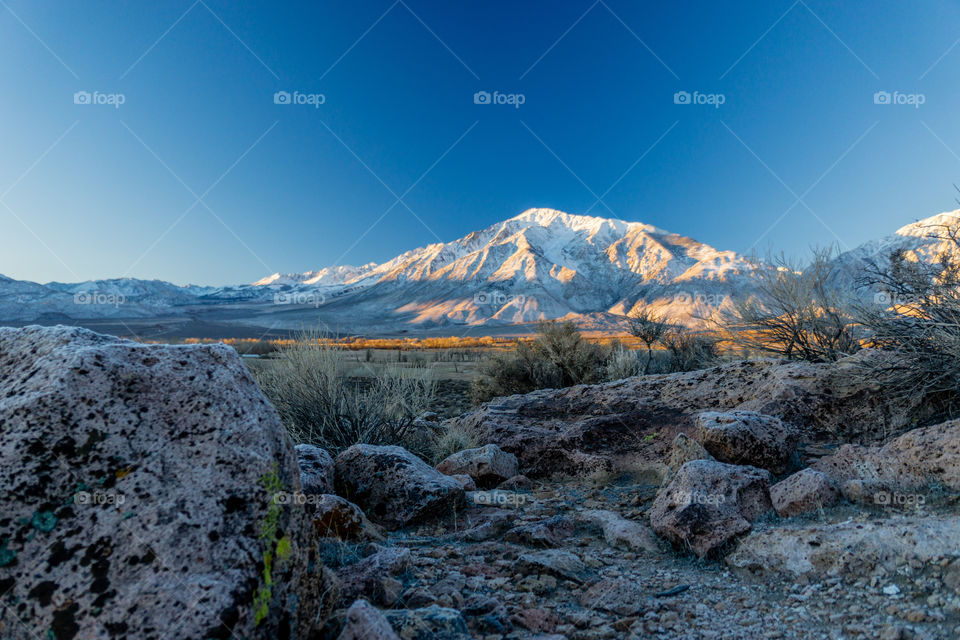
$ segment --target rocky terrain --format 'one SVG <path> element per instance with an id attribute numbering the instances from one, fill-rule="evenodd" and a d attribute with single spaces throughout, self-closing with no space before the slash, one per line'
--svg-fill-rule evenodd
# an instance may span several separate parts
<path id="1" fill-rule="evenodd" d="M 643 377 L 498 399 L 445 423 L 472 432 L 483 446 L 458 452 L 434 466 L 397 446 L 355 445 L 335 455 L 311 445 L 294 446 L 234 352 L 224 347 L 140 345 L 74 328 L 0 329 L 0 455 L 5 491 L 0 501 L 0 638 L 376 638 L 412 640 L 610 638 L 826 638 L 943 639 L 960 637 L 960 420 L 933 424 L 916 408 L 892 406 L 882 391 L 853 381 L 854 359 L 828 365 L 766 361 L 731 363 L 704 371 Z"/>

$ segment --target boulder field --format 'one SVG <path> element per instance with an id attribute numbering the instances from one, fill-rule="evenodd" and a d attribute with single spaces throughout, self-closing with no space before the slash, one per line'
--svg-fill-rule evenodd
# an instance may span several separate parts
<path id="1" fill-rule="evenodd" d="M 234 350 L 222 345 L 188 346 L 145 345 L 67 327 L 0 329 L 0 470 L 6 488 L 0 500 L 0 638 L 237 638 L 434 640 L 751 639 L 866 638 L 928 640 L 960 638 L 960 420 L 916 428 L 917 411 L 890 405 L 881 390 L 855 385 L 848 373 L 855 360 L 828 365 L 768 361 L 732 363 L 700 372 L 652 376 L 497 399 L 447 423 L 470 433 L 482 446 L 455 453 L 434 466 L 396 445 L 357 444 L 334 455 L 312 444 L 294 445 Z"/>

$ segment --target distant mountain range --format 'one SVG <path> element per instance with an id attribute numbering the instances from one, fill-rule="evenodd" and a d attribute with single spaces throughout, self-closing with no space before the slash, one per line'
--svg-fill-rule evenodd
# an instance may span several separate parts
<path id="1" fill-rule="evenodd" d="M 731 251 L 722 251 L 680 235 L 640 223 L 568 214 L 550 209 L 531 209 L 517 216 L 448 243 L 433 244 L 404 253 L 384 263 L 359 266 L 335 266 L 299 274 L 274 274 L 251 284 L 224 287 L 178 286 L 158 280 L 114 279 L 70 284 L 15 281 L 0 275 L 0 323 L 39 323 L 191 318 L 247 327 L 298 329 L 321 322 L 343 334 L 430 330 L 457 334 L 457 327 L 481 326 L 493 329 L 549 318 L 572 318 L 593 329 L 621 328 L 625 313 L 648 305 L 676 322 L 693 324 L 753 292 L 751 262 Z M 866 243 L 837 259 L 852 269 L 867 259 L 882 259 L 898 247 L 923 260 L 934 260 L 946 245 L 932 236 L 944 225 L 960 226 L 960 209 L 907 225 L 892 235 Z"/>

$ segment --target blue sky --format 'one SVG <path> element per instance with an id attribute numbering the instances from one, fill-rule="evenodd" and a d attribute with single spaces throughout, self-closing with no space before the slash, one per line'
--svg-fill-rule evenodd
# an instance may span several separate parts
<path id="1" fill-rule="evenodd" d="M 0 274 L 43 282 L 126 276 L 208 284 L 249 282 L 271 273 L 384 260 L 416 246 L 453 239 L 536 206 L 651 223 L 728 250 L 780 250 L 800 255 L 812 244 L 838 243 L 846 248 L 956 205 L 952 184 L 960 181 L 960 4 L 943 0 L 838 2 L 777 0 L 760 2 L 506 1 L 229 2 L 222 0 L 145 3 L 2 0 L 0 9 Z M 277 91 L 323 96 L 324 104 L 274 104 Z M 497 93 L 521 104 L 475 104 L 476 92 Z M 676 104 L 674 95 L 684 91 L 709 104 Z M 107 104 L 74 104 L 80 90 Z M 878 90 L 906 104 L 875 104 Z"/>

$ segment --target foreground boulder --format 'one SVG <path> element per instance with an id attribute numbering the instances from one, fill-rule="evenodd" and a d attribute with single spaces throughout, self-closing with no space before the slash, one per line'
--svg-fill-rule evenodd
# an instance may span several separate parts
<path id="1" fill-rule="evenodd" d="M 700 460 L 687 463 L 678 472 L 675 478 L 656 498 L 650 511 L 650 520 L 653 530 L 676 546 L 688 548 L 702 558 L 752 528 L 752 522 L 769 512 L 772 507 L 769 493 L 770 473 L 758 468 L 732 465 L 713 461 Z"/>
<path id="2" fill-rule="evenodd" d="M 794 428 L 775 417 L 749 411 L 732 411 L 728 412 L 704 412 L 697 417 L 697 438 L 705 450 L 721 462 L 759 467 L 770 471 L 775 474 L 782 474 L 789 470 L 798 442 L 798 434 Z"/>
<path id="3" fill-rule="evenodd" d="M 735 362 L 700 371 L 636 377 L 597 385 L 581 385 L 559 390 L 544 390 L 492 400 L 468 414 L 450 420 L 449 425 L 469 431 L 481 439 L 517 456 L 523 473 L 536 480 L 557 475 L 580 476 L 616 472 L 657 470 L 661 475 L 677 433 L 693 434 L 696 417 L 704 411 L 752 411 L 777 418 L 797 428 L 805 441 L 872 441 L 878 434 L 900 432 L 924 416 L 913 406 L 902 406 L 859 376 L 851 375 L 861 360 L 872 354 L 862 352 L 836 363 L 785 362 L 773 360 Z"/>
<path id="4" fill-rule="evenodd" d="M 840 493 L 830 478 L 821 472 L 808 468 L 794 474 L 773 486 L 770 491 L 772 504 L 779 515 L 789 517 L 817 510 L 834 504 L 840 498 Z"/>
<path id="5" fill-rule="evenodd" d="M 437 470 L 448 475 L 464 474 L 470 476 L 480 489 L 489 489 L 518 474 L 518 462 L 516 456 L 506 453 L 494 444 L 488 444 L 483 447 L 464 450 L 450 456 L 437 465 Z"/>
<path id="6" fill-rule="evenodd" d="M 950 517 L 900 518 L 870 522 L 854 521 L 813 526 L 794 526 L 755 532 L 744 538 L 726 560 L 728 566 L 759 576 L 780 575 L 791 579 L 803 575 L 816 579 L 827 576 L 858 577 L 874 575 L 898 575 L 907 567 L 939 571 L 948 587 L 960 585 L 960 517 Z"/>
<path id="7" fill-rule="evenodd" d="M 305 494 L 318 495 L 334 493 L 334 460 L 328 452 L 318 447 L 308 444 L 300 444 L 295 447 L 300 475 L 302 489 Z"/>
<path id="8" fill-rule="evenodd" d="M 293 448 L 273 407 L 264 398 L 235 351 L 225 345 L 183 346 L 145 345 L 68 327 L 0 329 L 0 474 L 4 488 L 0 502 L 0 635 L 10 637 L 102 638 L 108 629 L 111 638 L 305 637 L 316 620 L 325 618 L 321 593 L 331 590 L 313 556 L 315 535 L 305 509 L 278 500 L 283 493 L 299 491 L 299 472 Z"/>
<path id="9" fill-rule="evenodd" d="M 848 499 L 883 502 L 885 492 L 908 492 L 920 490 L 933 485 L 939 485 L 953 491 L 960 491 L 960 419 L 910 431 L 880 447 L 845 445 L 833 455 L 822 458 L 814 464 L 813 468 L 829 476 Z"/>
<path id="10" fill-rule="evenodd" d="M 458 481 L 437 471 L 422 460 L 401 447 L 357 444 L 342 452 L 335 460 L 335 485 L 338 494 L 360 506 L 374 522 L 392 530 L 434 518 L 444 517 L 464 508 L 466 502 L 464 489 Z"/>

